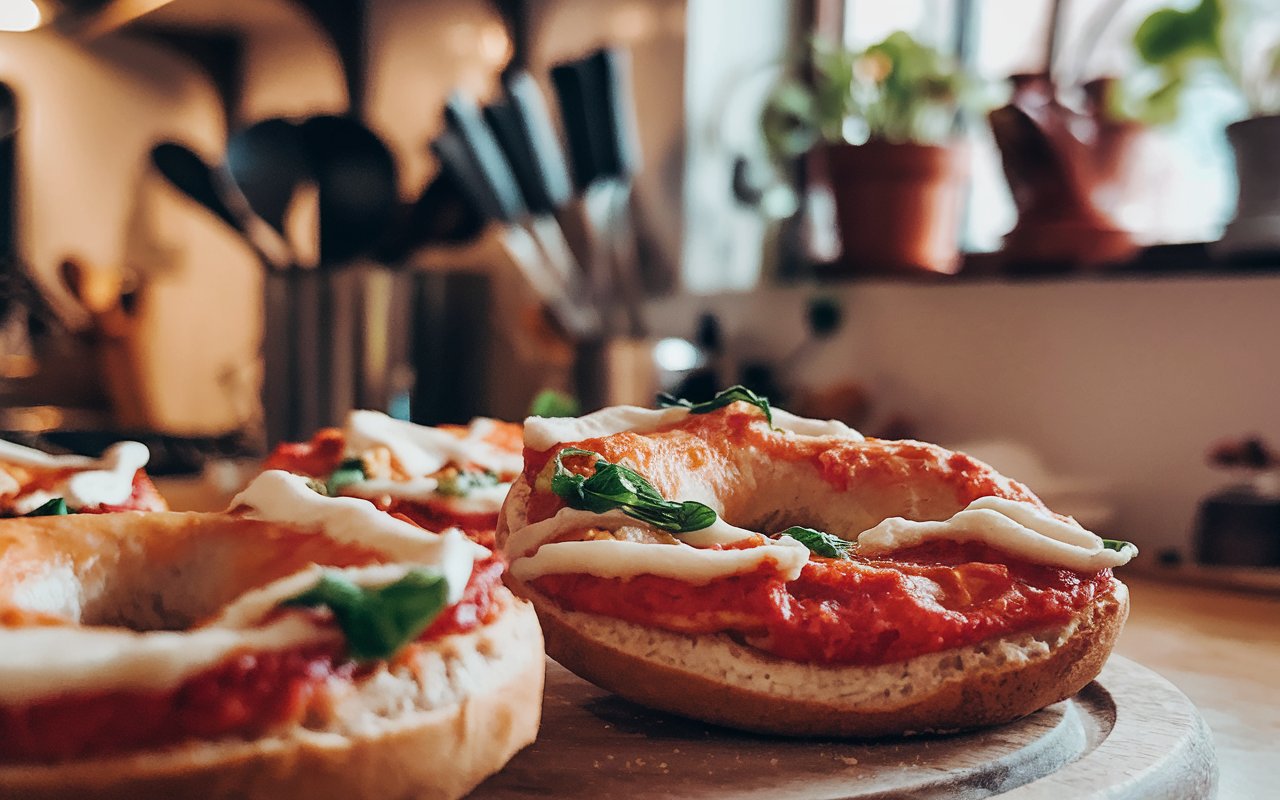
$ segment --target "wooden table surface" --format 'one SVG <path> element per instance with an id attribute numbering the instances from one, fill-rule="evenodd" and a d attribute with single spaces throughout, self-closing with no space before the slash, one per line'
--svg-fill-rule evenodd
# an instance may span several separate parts
<path id="1" fill-rule="evenodd" d="M 1196 704 L 1212 731 L 1220 766 L 1219 797 L 1223 799 L 1275 797 L 1280 783 L 1280 598 L 1188 586 L 1122 575 L 1131 590 L 1132 611 L 1116 650 L 1170 680 Z"/>

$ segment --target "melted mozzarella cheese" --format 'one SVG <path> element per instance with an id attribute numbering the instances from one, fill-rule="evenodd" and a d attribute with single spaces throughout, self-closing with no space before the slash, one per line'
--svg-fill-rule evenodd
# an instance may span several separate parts
<path id="1" fill-rule="evenodd" d="M 247 516 L 258 519 L 319 529 L 336 541 L 365 545 L 378 550 L 399 561 L 437 564 L 449 580 L 450 591 L 462 592 L 475 560 L 486 556 L 488 551 L 472 542 L 455 528 L 440 534 L 429 532 L 380 511 L 367 500 L 350 497 L 328 497 L 311 490 L 307 478 L 278 470 L 268 470 L 259 475 L 249 486 L 232 500 L 230 509 L 244 508 Z M 450 595 L 450 603 L 458 598 Z"/>
<path id="2" fill-rule="evenodd" d="M 804 545 L 788 537 L 750 548 L 731 550 L 701 549 L 712 544 L 726 544 L 759 536 L 754 532 L 733 526 L 718 519 L 716 525 L 701 531 L 677 535 L 683 540 L 677 544 L 653 544 L 605 539 L 567 542 L 552 541 L 565 533 L 589 528 L 610 529 L 643 524 L 619 511 L 612 511 L 601 514 L 564 507 L 552 518 L 515 530 L 506 542 L 506 552 L 511 560 L 510 572 L 523 581 L 549 574 L 581 573 L 607 578 L 627 578 L 642 575 L 655 575 L 700 584 L 719 578 L 753 571 L 763 565 L 773 565 L 786 580 L 794 580 L 808 561 L 809 551 Z"/>
<path id="3" fill-rule="evenodd" d="M 287 649 L 312 641 L 341 638 L 338 631 L 317 626 L 301 614 L 289 614 L 266 626 L 251 629 L 209 628 L 182 633 L 165 631 L 141 633 L 117 629 L 42 627 L 11 628 L 0 632 L 0 703 L 17 703 L 29 699 L 81 692 L 101 692 L 121 690 L 159 691 L 174 688 L 190 677 L 216 665 L 237 652 L 261 652 Z"/>
<path id="4" fill-rule="evenodd" d="M 496 422 L 481 417 L 472 421 L 465 436 L 460 438 L 447 431 L 395 419 L 379 412 L 358 409 L 348 415 L 344 432 L 348 451 L 357 454 L 378 447 L 387 447 L 405 473 L 415 476 L 429 476 L 451 464 L 459 466 L 474 465 L 502 474 L 517 474 L 523 467 L 523 457 L 486 441 Z"/>
<path id="5" fill-rule="evenodd" d="M 616 406 L 605 408 L 584 416 L 557 418 L 529 417 L 524 421 L 524 440 L 526 447 L 540 451 L 547 450 L 558 444 L 608 436 L 627 431 L 643 434 L 650 433 L 678 422 L 688 416 L 688 410 L 684 408 L 647 409 L 635 406 Z"/>
<path id="6" fill-rule="evenodd" d="M 1104 548 L 1101 538 L 1072 521 L 1063 521 L 1027 503 L 995 497 L 982 497 L 945 521 L 916 522 L 899 517 L 888 518 L 857 537 L 858 554 L 868 556 L 892 552 L 933 540 L 978 541 L 1030 562 L 1084 572 L 1090 572 L 1127 563 L 1138 551 L 1131 545 L 1119 551 Z"/>
<path id="7" fill-rule="evenodd" d="M 785 580 L 795 580 L 809 559 L 809 550 L 803 545 L 787 536 L 775 543 L 746 549 L 728 550 L 699 549 L 682 543 L 675 545 L 603 540 L 546 543 L 533 555 L 513 562 L 509 569 L 516 578 L 527 581 L 550 574 L 586 574 L 603 578 L 629 578 L 645 575 L 671 578 L 694 585 L 704 584 L 717 579 L 754 571 L 762 566 L 772 565 Z"/>
<path id="8" fill-rule="evenodd" d="M 9 442 L 0 440 L 0 461 L 32 468 L 58 470 L 69 469 L 77 471 L 50 489 L 18 498 L 13 504 L 15 513 L 27 513 L 53 498 L 60 497 L 73 509 L 91 508 L 103 505 L 121 505 L 132 496 L 135 473 L 149 462 L 149 450 L 144 444 L 132 441 L 120 442 L 107 449 L 99 460 L 81 456 L 56 456 Z"/>
<path id="9" fill-rule="evenodd" d="M 608 436 L 623 432 L 647 434 L 677 423 L 689 415 L 689 410 L 681 407 L 650 409 L 633 406 L 614 406 L 578 418 L 553 418 L 531 417 L 524 422 L 524 438 L 526 446 L 535 450 L 545 451 L 558 444 Z M 863 440 L 863 435 L 837 420 L 813 420 L 800 417 L 781 409 L 772 409 L 773 425 L 783 432 L 798 436 Z"/>

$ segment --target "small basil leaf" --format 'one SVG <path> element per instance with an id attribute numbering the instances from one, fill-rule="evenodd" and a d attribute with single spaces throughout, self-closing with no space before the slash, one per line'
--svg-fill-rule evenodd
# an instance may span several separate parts
<path id="1" fill-rule="evenodd" d="M 711 400 L 695 404 L 687 400 L 664 393 L 657 395 L 657 404 L 659 408 L 677 407 L 686 408 L 693 414 L 705 414 L 725 407 L 737 401 L 743 401 L 755 406 L 761 410 L 772 428 L 772 411 L 768 399 L 741 385 L 735 385 L 719 393 Z"/>
<path id="2" fill-rule="evenodd" d="M 810 528 L 798 526 L 793 526 L 782 532 L 778 536 L 787 536 L 796 540 L 803 544 L 813 553 L 820 556 L 836 559 L 848 559 L 852 547 L 852 543 L 831 534 Z"/>
<path id="3" fill-rule="evenodd" d="M 381 587 L 361 587 L 334 573 L 324 573 L 314 587 L 283 602 L 283 606 L 329 608 L 347 641 L 350 655 L 357 660 L 364 661 L 390 658 L 404 646 L 418 637 L 447 606 L 448 585 L 443 575 L 423 570 L 413 570 L 395 582 Z"/>
<path id="4" fill-rule="evenodd" d="M 476 490 L 496 486 L 500 483 L 497 474 L 487 470 L 461 470 L 439 479 L 437 489 L 438 494 L 456 497 L 466 497 Z"/>
<path id="5" fill-rule="evenodd" d="M 33 517 L 67 515 L 71 513 L 64 499 L 59 497 L 51 499 L 35 509 L 22 516 Z"/>
<path id="6" fill-rule="evenodd" d="M 343 487 L 366 480 L 367 475 L 363 461 L 359 458 L 352 458 L 342 461 L 330 475 L 325 483 L 325 494 L 332 497 L 338 496 Z"/>
<path id="7" fill-rule="evenodd" d="M 599 513 L 617 509 L 634 518 L 661 529 L 676 533 L 690 532 L 708 527 L 716 521 L 716 512 L 704 504 L 694 501 L 675 502 L 666 500 L 661 494 L 643 475 L 623 465 L 610 463 L 597 453 L 576 448 L 564 448 L 553 459 L 554 472 L 550 488 L 572 508 Z M 595 458 L 595 471 L 589 478 L 571 472 L 562 465 L 564 456 L 585 456 Z"/>

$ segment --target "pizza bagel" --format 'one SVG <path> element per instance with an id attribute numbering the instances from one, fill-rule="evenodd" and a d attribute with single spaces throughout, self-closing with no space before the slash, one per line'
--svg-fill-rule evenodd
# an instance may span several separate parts
<path id="1" fill-rule="evenodd" d="M 15 519 L 0 525 L 0 796 L 31 798 L 454 798 L 462 796 L 536 737 L 545 664 L 540 632 L 533 610 L 501 585 L 502 564 L 455 529 L 436 535 L 380 511 L 363 499 L 322 497 L 299 476 L 272 470 L 256 478 L 225 513 L 131 513 Z"/>
<path id="2" fill-rule="evenodd" d="M 479 543 L 492 549 L 498 511 L 512 482 L 522 469 L 520 425 L 479 417 L 466 426 L 450 425 L 430 427 L 395 419 L 379 412 L 359 410 L 350 412 L 343 427 L 320 430 L 309 442 L 280 444 L 265 462 L 264 469 L 279 469 L 311 477 L 330 494 L 366 498 L 388 513 L 401 514 L 428 531 L 457 526 Z"/>
<path id="3" fill-rule="evenodd" d="M 577 419 L 525 421 L 526 468 L 506 500 L 496 536 L 509 564 L 506 583 L 533 603 L 542 622 L 548 655 L 599 686 L 646 706 L 725 726 L 782 735 L 872 737 L 964 729 L 1005 723 L 1073 695 L 1099 674 L 1129 610 L 1127 589 L 1111 572 L 1137 553 L 1131 544 L 1102 539 L 1047 509 L 1029 489 L 969 457 L 924 442 L 871 440 L 839 423 L 798 418 L 737 386 L 705 404 L 678 403 L 656 410 L 617 406 Z"/>
<path id="4" fill-rule="evenodd" d="M 100 458 L 71 455 L 53 455 L 0 439 L 0 517 L 37 516 L 71 513 L 105 513 L 121 511 L 165 511 L 168 507 L 145 472 L 150 455 L 147 445 L 132 441 L 120 442 L 108 448 Z"/>

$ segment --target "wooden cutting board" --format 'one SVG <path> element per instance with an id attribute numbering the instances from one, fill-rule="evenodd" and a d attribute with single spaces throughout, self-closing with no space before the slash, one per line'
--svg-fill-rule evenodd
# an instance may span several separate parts
<path id="1" fill-rule="evenodd" d="M 1218 771 L 1208 730 L 1190 701 L 1162 677 L 1133 662 L 1115 655 L 1098 678 L 1076 696 L 1009 725 L 972 733 L 866 742 L 831 740 L 794 740 L 741 733 L 643 709 L 583 681 L 550 660 L 540 739 L 472 793 L 472 800 L 503 798 L 689 798 L 693 800 L 846 800 L 884 798 L 964 800 L 998 795 L 1009 800 L 1107 799 L 1112 800 L 1196 800 L 1213 796 Z"/>

